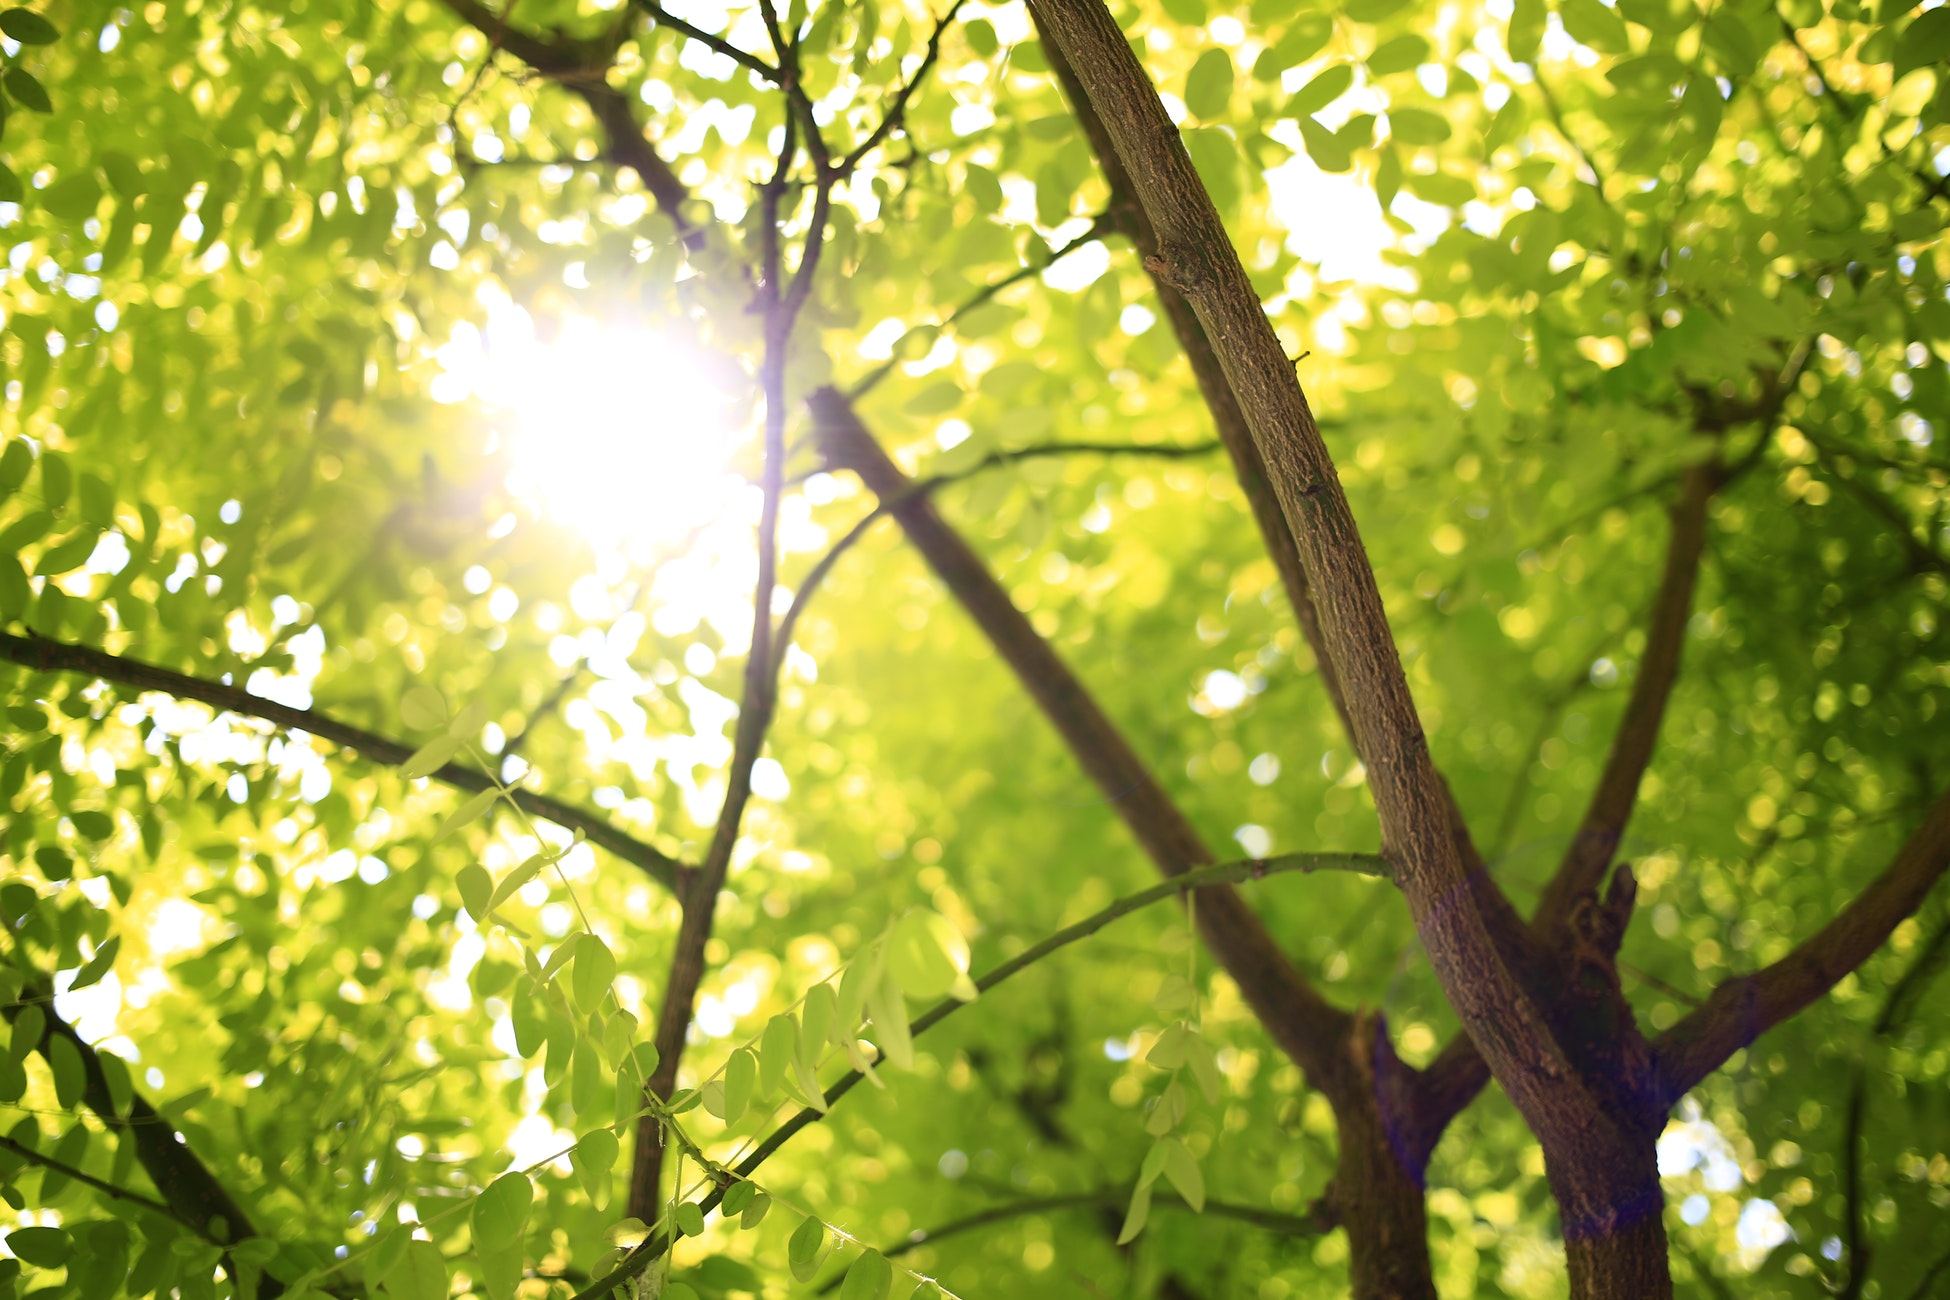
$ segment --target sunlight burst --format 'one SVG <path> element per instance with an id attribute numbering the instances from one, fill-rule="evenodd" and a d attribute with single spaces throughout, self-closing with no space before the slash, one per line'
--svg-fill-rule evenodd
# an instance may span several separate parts
<path id="1" fill-rule="evenodd" d="M 587 318 L 571 318 L 550 340 L 541 337 L 527 311 L 509 301 L 490 302 L 485 330 L 463 323 L 437 355 L 442 369 L 432 388 L 436 401 L 452 402 L 475 396 L 504 419 L 497 427 L 510 443 L 513 466 L 507 483 L 513 492 L 606 549 L 669 545 L 726 514 L 743 484 L 727 467 L 745 431 L 701 360 L 669 336 L 633 328 L 615 328 Z"/>

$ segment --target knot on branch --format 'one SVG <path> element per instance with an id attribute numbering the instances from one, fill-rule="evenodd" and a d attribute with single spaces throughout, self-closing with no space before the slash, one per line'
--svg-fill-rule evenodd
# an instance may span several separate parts
<path id="1" fill-rule="evenodd" d="M 1182 246 L 1163 245 L 1154 253 L 1144 257 L 1143 264 L 1146 271 L 1181 295 L 1190 298 L 1211 283 L 1212 277 L 1204 256 Z"/>

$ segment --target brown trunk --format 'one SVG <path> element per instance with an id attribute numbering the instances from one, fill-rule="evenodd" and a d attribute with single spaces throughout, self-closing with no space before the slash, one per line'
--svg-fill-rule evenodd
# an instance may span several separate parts
<path id="1" fill-rule="evenodd" d="M 1673 1292 L 1673 1276 L 1665 1264 L 1665 1217 L 1659 1193 L 1659 1179 L 1655 1168 L 1651 1183 L 1641 1191 L 1651 1202 L 1637 1207 L 1635 1217 L 1603 1231 L 1576 1235 L 1564 1233 L 1564 1258 L 1572 1276 L 1572 1293 L 1580 1300 L 1668 1300 Z M 1563 1204 L 1566 1191 L 1559 1190 L 1557 1199 Z"/>
<path id="2" fill-rule="evenodd" d="M 1668 1244 L 1663 1221 L 1663 1197 L 1657 1173 L 1655 1138 L 1640 1137 L 1580 1152 L 1574 1160 L 1549 1162 L 1550 1182 L 1562 1212 L 1571 1295 L 1581 1300 L 1667 1300 L 1674 1294 L 1668 1264 Z"/>
<path id="3" fill-rule="evenodd" d="M 1332 1188 L 1334 1207 L 1348 1238 L 1351 1295 L 1361 1300 L 1436 1300 L 1429 1256 L 1423 1177 L 1427 1154 L 1413 1150 L 1404 1126 L 1406 1092 L 1414 1084 L 1412 1071 L 1396 1057 L 1380 1016 L 1365 1012 L 1357 1017 L 1347 1043 L 1346 1065 L 1334 1098 L 1339 1152 Z"/>

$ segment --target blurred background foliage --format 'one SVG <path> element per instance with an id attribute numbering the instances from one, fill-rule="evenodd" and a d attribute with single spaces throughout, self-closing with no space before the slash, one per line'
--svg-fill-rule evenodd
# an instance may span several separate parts
<path id="1" fill-rule="evenodd" d="M 1435 751 L 1502 883 L 1527 905 L 1576 823 L 1634 673 L 1678 474 L 1707 455 L 1739 469 L 1715 503 L 1684 669 L 1627 846 L 1643 885 L 1624 970 L 1642 1019 L 1663 1028 L 1726 976 L 1776 958 L 1879 870 L 1946 775 L 1946 192 L 1950 139 L 1945 10 L 1822 0 L 1146 3 L 1115 7 L 1175 114 L 1326 427 L 1373 557 Z M 73 2 L 6 38 L 0 608 L 11 630 L 104 649 L 414 741 L 399 702 L 420 683 L 487 710 L 476 746 L 507 777 L 599 814 L 677 859 L 696 858 L 717 812 L 751 619 L 756 320 L 743 306 L 780 113 L 776 91 L 695 39 L 590 0 L 522 0 L 501 23 L 586 57 L 586 71 L 552 76 L 434 0 Z M 5 674 L 5 914 L 16 954 L 61 988 L 114 935 L 112 964 L 54 1005 L 112 1054 L 270 1237 L 287 1278 L 362 1248 L 382 1221 L 426 1220 L 610 1118 L 513 1042 L 516 949 L 460 910 L 456 871 L 513 866 L 537 846 L 507 815 L 434 841 L 460 796 L 303 735 L 153 691 L 20 666 Z M 1219 974 L 1200 972 L 1226 1093 L 1186 1122 L 1214 1200 L 1294 1217 L 1267 1224 L 1162 1210 L 1134 1248 L 1112 1245 L 1136 1166 L 1173 911 L 1155 908 L 1038 967 L 920 1042 L 916 1072 L 855 1093 L 772 1160 L 762 1181 L 788 1202 L 883 1248 L 994 1206 L 1030 1207 L 901 1257 L 959 1295 L 1343 1295 L 1345 1243 L 1295 1227 L 1333 1169 L 1333 1121 Z M 969 938 L 977 972 L 1149 880 L 1120 825 L 950 598 L 887 525 L 838 564 L 804 619 L 720 918 L 684 1078 L 699 1080 L 909 906 L 933 907 Z M 876 374 L 860 409 L 906 469 L 931 474 L 1046 441 L 1191 446 L 1211 436 L 1201 401 L 1128 244 L 1086 238 L 1108 195 L 1020 6 L 964 4 L 899 131 L 847 183 L 792 364 L 795 393 Z M 937 497 L 1209 836 L 1248 855 L 1378 847 L 1366 788 L 1222 458 L 1076 454 L 988 469 Z M 1870 1251 L 1866 1296 L 1928 1295 L 1950 1193 L 1950 1028 L 1940 999 L 1891 995 L 1944 932 L 1940 897 L 1829 999 L 1757 1044 L 1688 1098 L 1661 1148 L 1681 1293 L 1803 1296 Z M 1559 1295 L 1564 1265 L 1538 1151 L 1501 1097 L 1486 1095 L 1449 1130 L 1430 1174 L 1431 1250 L 1445 1296 Z M 1394 892 L 1367 878 L 1283 876 L 1246 888 L 1295 962 L 1345 1000 L 1382 1007 L 1404 1059 L 1424 1064 L 1455 1028 Z M 74 1258 L 5 1280 L 16 1295 L 212 1294 L 211 1256 L 90 1189 L 2 1155 L 13 1222 L 70 1233 Z M 901 0 L 799 2 L 809 88 L 836 139 L 871 131 L 940 16 Z M 640 869 L 582 844 L 561 865 L 618 961 L 620 1005 L 653 1020 L 677 909 Z M 539 1166 L 525 1258 L 535 1277 L 585 1281 L 616 1213 L 557 1162 Z M 120 1184 L 131 1159 L 33 1058 L 0 1121 L 14 1140 Z M 796 1295 L 784 1216 L 679 1242 L 676 1274 L 702 1294 Z M 795 417 L 785 585 L 867 509 L 852 478 L 820 473 Z M 616 155 L 580 84 L 613 90 L 694 197 L 672 215 Z M 566 894 L 538 879 L 511 912 L 544 947 L 572 929 Z M 759 10 L 699 0 L 682 18 L 763 54 Z M 467 1236 L 453 1218 L 432 1238 L 468 1278 Z M 725 1152 L 768 1126 L 697 1124 Z"/>

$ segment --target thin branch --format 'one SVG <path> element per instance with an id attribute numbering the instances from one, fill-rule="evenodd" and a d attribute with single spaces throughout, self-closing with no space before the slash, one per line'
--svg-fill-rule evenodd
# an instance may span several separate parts
<path id="1" fill-rule="evenodd" d="M 1128 1203 L 1133 1188 L 1123 1187 L 1034 1198 L 989 1207 L 926 1230 L 917 1230 L 902 1241 L 882 1248 L 880 1253 L 891 1259 L 969 1232 L 1022 1217 L 1075 1208 L 1120 1207 Z M 1153 1208 L 1198 1213 L 1244 1222 L 1277 1234 L 1293 1236 L 1316 1236 L 1332 1229 L 1331 1216 L 1315 1213 L 1297 1215 L 1244 1204 L 1208 1199 L 1202 1211 L 1194 1211 L 1177 1195 L 1160 1192 L 1153 1195 Z M 820 1289 L 822 1294 L 837 1288 L 840 1279 L 836 1278 Z"/>
<path id="2" fill-rule="evenodd" d="M 834 179 L 843 179 L 853 171 L 867 155 L 897 129 L 904 126 L 906 109 L 913 96 L 929 74 L 938 58 L 941 40 L 965 1 L 954 0 L 947 12 L 938 20 L 930 37 L 923 60 L 913 75 L 897 93 L 894 101 L 873 132 L 853 150 L 830 169 Z"/>
<path id="3" fill-rule="evenodd" d="M 1602 774 L 1565 855 L 1539 903 L 1531 925 L 1541 934 L 1552 935 L 1561 927 L 1579 898 L 1591 893 L 1602 879 L 1638 801 L 1638 791 L 1655 750 L 1666 706 L 1676 684 L 1705 542 L 1707 508 L 1719 482 L 1717 465 L 1707 463 L 1690 467 L 1671 515 L 1672 525 L 1663 574 L 1648 628 L 1646 647 Z"/>
<path id="4" fill-rule="evenodd" d="M 169 1205 L 130 1189 L 115 1185 L 55 1158 L 44 1154 L 9 1137 L 0 1135 L 0 1150 L 10 1153 L 19 1159 L 49 1170 L 90 1187 L 114 1199 L 143 1208 L 174 1221 L 203 1236 L 200 1226 L 182 1217 Z"/>
<path id="5" fill-rule="evenodd" d="M 760 515 L 757 530 L 758 569 L 752 595 L 753 622 L 725 795 L 706 854 L 687 888 L 655 1032 L 658 1063 L 645 1087 L 651 1097 L 668 1099 L 673 1092 L 706 963 L 718 898 L 738 842 L 752 791 L 752 774 L 776 711 L 782 650 L 773 624 L 772 603 L 777 584 L 779 515 L 784 489 L 788 354 L 795 324 L 816 275 L 830 207 L 831 183 L 824 178 L 826 150 L 800 81 L 795 48 L 786 41 L 771 0 L 763 0 L 762 9 L 780 60 L 785 95 L 803 109 L 806 147 L 821 173 L 799 266 L 789 286 L 783 284 L 780 207 L 798 151 L 790 103 L 774 175 L 761 189 L 761 263 L 756 306 L 764 318 L 764 341 L 759 373 L 765 411 Z M 652 1111 L 640 1122 L 627 1207 L 630 1216 L 652 1222 L 661 1199 L 662 1120 Z"/>
<path id="6" fill-rule="evenodd" d="M 1235 861 L 1197 868 L 1114 902 L 1093 915 L 1059 931 L 975 979 L 977 992 L 987 993 L 1025 969 L 1130 914 L 1164 900 L 1201 890 L 1197 911 L 1208 909 L 1210 892 L 1236 883 L 1292 872 L 1344 871 L 1387 878 L 1393 868 L 1382 856 L 1363 854 L 1292 854 L 1272 858 Z M 747 1180 L 796 1133 L 824 1119 L 823 1111 L 807 1106 L 791 1116 L 729 1171 L 732 1179 Z M 617 1268 L 575 1295 L 574 1300 L 595 1300 L 610 1293 L 661 1256 L 668 1243 L 658 1233 L 636 1246 Z M 948 997 L 912 1020 L 909 1033 L 916 1038 L 969 1004 Z M 824 1090 L 823 1099 L 828 1110 L 866 1077 L 857 1070 L 847 1072 Z M 727 1183 L 721 1183 L 706 1194 L 700 1206 L 707 1213 L 718 1206 Z"/>
<path id="7" fill-rule="evenodd" d="M 657 24 L 687 36 L 719 54 L 732 59 L 740 66 L 772 84 L 781 84 L 782 75 L 779 69 L 721 37 L 708 32 L 672 14 L 655 0 L 632 0 L 633 6 L 652 18 Z"/>
<path id="8" fill-rule="evenodd" d="M 950 329 L 964 316 L 991 301 L 1000 294 L 1015 285 L 1040 274 L 1083 246 L 1100 240 L 1117 228 L 1117 223 L 1109 212 L 1098 214 L 1088 229 L 1059 248 L 1051 250 L 1049 260 L 1041 265 L 1024 265 L 983 287 L 953 310 L 933 328 L 943 331 Z M 858 401 L 888 377 L 899 363 L 900 357 L 891 356 L 844 392 L 849 400 Z"/>
<path id="9" fill-rule="evenodd" d="M 1870 957 L 1900 922 L 1915 912 L 1950 865 L 1950 793 L 1940 795 L 1888 868 L 1825 926 L 1778 961 L 1758 971 L 1731 978 L 1715 989 L 1703 1007 L 1684 1018 L 1652 1042 L 1665 1104 L 1677 1099 L 1768 1029 L 1802 1010 Z"/>
<path id="10" fill-rule="evenodd" d="M 390 766 L 402 765 L 414 752 L 414 747 L 345 723 L 312 709 L 300 709 L 256 696 L 239 687 L 209 681 L 90 647 L 32 635 L 25 637 L 0 632 L 0 657 L 38 672 L 81 672 L 140 691 L 155 691 L 208 704 L 217 709 L 266 721 L 282 729 L 300 731 L 356 751 L 366 759 Z M 530 814 L 583 833 L 586 839 L 635 866 L 679 896 L 689 869 L 653 847 L 634 838 L 601 817 L 547 796 L 518 790 L 510 795 L 518 806 Z M 470 793 L 487 790 L 496 784 L 488 774 L 450 763 L 431 774 L 429 778 Z"/>
<path id="11" fill-rule="evenodd" d="M 841 536 L 813 566 L 799 585 L 793 602 L 781 621 L 776 644 L 789 645 L 803 610 L 842 556 L 863 538 L 872 525 L 909 503 L 950 484 L 960 482 L 997 467 L 1040 458 L 1078 454 L 1119 455 L 1144 455 L 1170 459 L 1194 458 L 1218 449 L 1218 443 L 1172 446 L 1079 441 L 1048 443 L 1020 449 L 992 452 L 969 467 L 916 480 L 900 495 L 879 501 L 873 509 Z"/>

